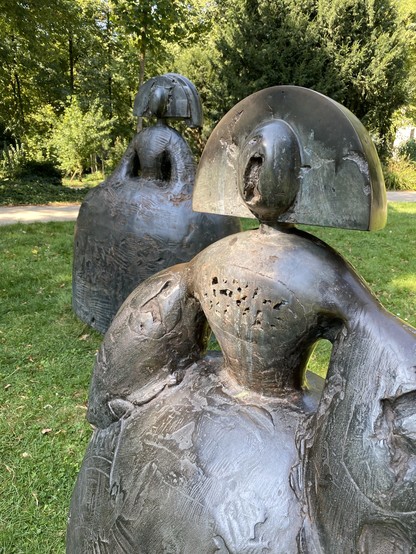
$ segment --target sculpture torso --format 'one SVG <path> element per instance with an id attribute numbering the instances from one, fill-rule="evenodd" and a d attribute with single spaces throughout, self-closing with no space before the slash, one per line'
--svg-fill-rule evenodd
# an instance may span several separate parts
<path id="1" fill-rule="evenodd" d="M 300 232 L 265 228 L 228 237 L 207 248 L 190 263 L 167 271 L 155 280 L 156 293 L 138 291 L 124 307 L 106 337 L 96 370 L 95 393 L 89 401 L 94 423 L 100 424 L 100 412 L 103 400 L 98 383 L 104 369 L 101 360 L 111 364 L 116 380 L 106 375 L 105 398 L 124 398 L 133 405 L 120 419 L 96 431 L 85 460 L 79 490 L 91 490 L 93 504 L 87 509 L 74 503 L 72 518 L 90 521 L 83 536 L 85 553 L 92 544 L 91 530 L 114 548 L 122 541 L 126 552 L 256 552 L 289 553 L 302 551 L 302 537 L 308 532 L 319 545 L 318 528 L 304 530 L 305 495 L 303 490 L 304 472 L 308 466 L 299 450 L 304 443 L 309 448 L 305 430 L 317 406 L 318 397 L 301 390 L 306 354 L 317 338 L 324 337 L 334 341 L 363 321 L 370 325 L 374 314 L 384 314 L 381 307 L 348 265 L 326 245 Z M 132 383 L 124 394 L 123 365 L 117 371 L 118 359 L 129 359 L 128 371 L 134 374 L 134 366 L 143 362 L 143 355 L 132 335 L 126 343 L 120 342 L 120 333 L 126 333 L 126 321 L 134 321 L 140 311 L 152 314 L 149 329 L 159 324 L 154 314 L 159 313 L 162 321 L 177 300 L 174 291 L 182 281 L 181 298 L 196 296 L 223 348 L 223 357 L 202 359 L 189 366 L 179 384 L 163 385 L 151 400 L 145 399 L 140 383 Z M 247 248 L 255 248 L 257 253 L 255 265 L 243 256 Z M 300 259 L 307 259 L 309 271 L 305 275 L 297 268 Z M 170 331 L 160 339 L 167 343 L 165 348 L 176 348 L 169 342 Z M 353 347 L 362 350 L 363 344 L 359 338 Z M 97 463 L 98 459 L 105 459 L 106 471 Z M 175 320 L 171 324 L 174 330 L 183 323 Z M 251 300 L 244 315 L 245 296 Z M 345 552 L 335 544 L 331 552 Z M 312 459 L 322 456 L 312 449 Z M 73 531 L 79 534 L 77 523 L 73 521 Z M 166 378 L 162 369 L 158 378 Z M 110 519 L 114 524 L 102 526 Z M 312 506 L 317 506 L 312 494 Z"/>
<path id="2" fill-rule="evenodd" d="M 134 138 L 118 168 L 108 180 L 91 191 L 84 200 L 79 213 L 74 238 L 73 303 L 76 312 L 80 318 L 102 332 L 106 331 L 118 309 L 127 296 L 142 281 L 166 267 L 189 260 L 207 245 L 231 232 L 237 232 L 240 224 L 234 219 L 192 212 L 192 192 L 195 170 L 192 154 L 184 139 L 174 130 L 166 125 L 158 125 L 143 130 Z"/>

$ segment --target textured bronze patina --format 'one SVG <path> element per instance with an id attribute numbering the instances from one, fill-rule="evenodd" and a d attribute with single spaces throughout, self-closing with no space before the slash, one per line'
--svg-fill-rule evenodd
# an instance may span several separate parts
<path id="1" fill-rule="evenodd" d="M 214 187 L 219 195 L 216 204 L 225 214 L 239 203 L 261 220 L 259 229 L 231 235 L 207 247 L 190 262 L 166 269 L 139 285 L 123 305 L 105 337 L 94 368 L 87 419 L 96 427 L 85 457 L 72 498 L 67 539 L 68 553 L 290 554 L 301 553 L 413 553 L 416 547 L 416 330 L 387 312 L 352 268 L 337 252 L 321 241 L 293 225 L 304 182 L 304 135 L 290 123 L 296 119 L 295 103 L 288 122 L 270 110 L 269 117 L 253 118 L 253 113 L 279 103 L 281 86 L 255 94 L 239 104 L 222 120 L 208 142 L 196 184 L 196 197 L 209 194 L 198 187 Z M 353 201 L 347 201 L 339 220 L 363 227 L 380 226 L 384 216 L 383 183 L 376 156 L 363 128 L 359 129 L 365 144 L 354 143 L 354 162 L 334 165 L 335 177 L 342 199 L 356 178 L 367 185 L 369 202 L 357 217 Z M 326 381 L 306 373 L 307 360 L 318 340 L 327 338 L 333 345 Z M 309 98 L 322 104 L 316 124 L 319 131 L 326 113 L 332 121 L 334 102 L 313 92 L 284 87 L 285 94 L 301 98 L 300 115 L 308 111 L 303 104 Z M 235 192 L 225 199 L 226 190 L 205 177 L 210 174 L 234 173 Z M 220 342 L 222 354 L 204 354 L 207 322 Z M 327 163 L 315 164 L 314 177 L 329 188 Z M 352 116 L 339 106 L 339 117 L 348 136 Z M 335 156 L 343 137 L 335 127 L 332 150 Z M 310 212 L 321 211 L 311 196 Z M 312 152 L 323 151 L 323 147 L 308 143 Z M 241 130 L 235 134 L 231 130 L 237 119 Z M 211 167 L 212 160 L 220 160 L 221 167 Z M 290 212 L 291 223 L 283 221 Z M 332 141 L 325 135 L 328 149 Z"/>
<path id="2" fill-rule="evenodd" d="M 162 269 L 177 263 L 188 261 L 209 244 L 240 229 L 238 220 L 193 212 L 191 202 L 195 173 L 195 166 L 190 148 L 180 134 L 166 124 L 169 119 L 183 120 L 191 127 L 202 126 L 201 102 L 195 88 L 184 76 L 167 74 L 147 81 L 137 95 L 134 108 L 135 116 L 157 116 L 157 125 L 146 128 L 135 135 L 119 165 L 106 181 L 88 194 L 81 206 L 75 229 L 73 273 L 73 308 L 79 318 L 101 332 L 105 332 L 122 303 L 139 283 Z"/>

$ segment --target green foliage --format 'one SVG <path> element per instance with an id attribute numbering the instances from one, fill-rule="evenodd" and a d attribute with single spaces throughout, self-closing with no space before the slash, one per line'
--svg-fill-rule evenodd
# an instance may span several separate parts
<path id="1" fill-rule="evenodd" d="M 15 177 L 22 166 L 26 160 L 26 155 L 24 147 L 18 143 L 15 145 L 11 144 L 6 146 L 2 151 L 0 157 L 0 178 L 11 178 Z"/>
<path id="2" fill-rule="evenodd" d="M 218 47 L 220 54 L 217 70 L 224 85 L 225 95 L 221 95 L 224 99 L 228 109 L 237 101 L 257 90 L 270 86 L 281 84 L 292 84 L 316 88 L 326 93 L 335 88 L 337 80 L 325 49 L 320 48 L 320 36 L 317 32 L 315 7 L 305 2 L 301 3 L 290 0 L 235 0 L 227 4 L 224 13 L 227 23 L 219 32 Z M 236 22 L 233 15 L 234 9 L 238 9 L 239 16 Z"/>
<path id="3" fill-rule="evenodd" d="M 87 111 L 83 112 L 76 97 L 75 96 L 65 110 L 63 115 L 54 130 L 52 139 L 57 151 L 57 156 L 61 167 L 66 174 L 81 175 L 86 170 L 96 168 L 96 156 L 103 157 L 110 144 L 110 132 L 111 122 L 104 117 L 102 108 L 96 100 Z"/>
<path id="4" fill-rule="evenodd" d="M 69 0 L 18 2 L 0 0 L 0 86 L 3 94 L 0 109 L 0 131 L 8 129 L 12 136 L 11 144 L 24 144 L 27 160 L 56 160 L 55 130 L 70 99 L 75 96 L 82 114 L 89 112 L 93 98 L 102 108 L 102 117 L 111 122 L 110 141 L 98 156 L 110 155 L 109 168 L 115 164 L 109 147 L 131 139 L 135 124 L 132 114 L 132 104 L 140 82 L 156 74 L 171 71 L 183 73 L 194 82 L 202 98 L 206 123 L 201 140 L 193 140 L 199 150 L 215 124 L 234 103 L 254 91 L 274 84 L 295 84 L 319 90 L 346 105 L 364 122 L 379 143 L 381 154 L 386 154 L 392 112 L 408 101 L 404 116 L 412 118 L 414 114 L 408 106 L 415 105 L 416 8 L 412 0 L 212 0 Z M 76 172 L 94 163 L 75 153 L 72 165 L 68 160 L 71 140 L 67 138 L 67 147 L 61 146 L 61 162 L 66 171 Z M 397 18 L 394 8 L 397 4 L 400 13 Z"/>
<path id="5" fill-rule="evenodd" d="M 404 158 L 392 158 L 384 168 L 384 172 L 386 188 L 390 190 L 411 190 L 416 191 L 416 163 Z"/>
<path id="6" fill-rule="evenodd" d="M 120 161 L 128 145 L 128 140 L 120 137 L 117 137 L 114 143 L 110 148 L 107 153 L 105 164 L 105 170 L 106 174 L 112 172 L 116 167 Z"/>
<path id="7" fill-rule="evenodd" d="M 400 156 L 407 159 L 412 162 L 416 162 L 416 141 L 413 139 L 409 139 L 409 140 L 399 146 L 398 151 L 399 156 Z"/>
<path id="8" fill-rule="evenodd" d="M 393 114 L 406 100 L 406 62 L 408 54 L 408 33 L 399 23 L 396 5 L 392 0 L 320 0 L 320 8 L 319 12 L 324 46 L 330 54 L 333 65 L 344 88 L 335 97 L 355 114 L 372 133 L 379 147 L 379 152 L 384 158 L 388 152 L 388 146 L 391 141 L 391 125 Z"/>
<path id="9" fill-rule="evenodd" d="M 368 127 L 380 144 L 381 150 L 385 153 L 391 125 L 392 113 L 405 102 L 405 86 L 406 36 L 399 24 L 392 0 L 276 0 L 233 0 L 226 3 L 223 13 L 225 24 L 221 23 L 217 44 L 220 54 L 219 63 L 216 69 L 219 74 L 222 110 L 228 109 L 237 101 L 256 90 L 272 85 L 289 84 L 304 86 L 317 90 L 331 97 L 348 107 Z"/>
<path id="10" fill-rule="evenodd" d="M 24 178 L 0 179 L 0 205 L 39 205 L 57 202 L 82 202 L 89 189 L 88 187 L 80 188 L 71 188 L 60 184 L 56 178 L 48 178 L 32 175 Z"/>
<path id="11" fill-rule="evenodd" d="M 53 142 L 53 133 L 54 129 L 58 123 L 58 117 L 52 105 L 50 104 L 45 104 L 35 111 L 28 114 L 26 118 L 26 126 L 22 136 L 22 140 L 25 145 L 26 154 L 28 159 L 40 162 L 49 161 L 56 161 L 56 153 Z"/>
<path id="12" fill-rule="evenodd" d="M 407 101 L 398 114 L 398 126 L 416 123 L 416 3 L 412 0 L 400 0 L 397 4 L 399 12 L 400 22 L 403 29 L 406 35 L 408 54 L 406 68 L 407 76 L 406 83 Z"/>

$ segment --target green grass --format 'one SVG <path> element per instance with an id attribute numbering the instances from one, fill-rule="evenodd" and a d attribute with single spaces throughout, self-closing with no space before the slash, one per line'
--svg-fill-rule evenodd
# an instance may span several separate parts
<path id="1" fill-rule="evenodd" d="M 60 554 L 64 552 L 66 520 L 70 496 L 91 430 L 85 420 L 87 391 L 95 354 L 102 337 L 77 320 L 71 310 L 71 268 L 73 223 L 49 223 L 0 227 L 0 241 L 2 256 L 0 287 L 1 300 L 0 333 L 0 471 L 0 554 Z M 389 221 L 385 230 L 375 233 L 367 233 L 316 228 L 308 230 L 324 239 L 347 257 L 364 277 L 386 307 L 416 326 L 416 263 L 414 254 L 416 245 L 416 204 L 391 204 L 389 211 Z M 325 354 L 315 357 L 313 369 L 323 372 L 327 362 Z"/>
<path id="2" fill-rule="evenodd" d="M 0 228 L 0 240 L 2 255 L 0 337 L 0 366 L 1 378 L 0 393 L 1 429 L 0 452 L 0 552 L 4 554 L 21 553 L 53 553 L 64 552 L 65 524 L 69 498 L 90 432 L 85 417 L 87 389 L 95 353 L 102 338 L 76 319 L 71 310 L 71 267 L 73 223 L 50 223 L 32 225 L 15 225 Z"/>

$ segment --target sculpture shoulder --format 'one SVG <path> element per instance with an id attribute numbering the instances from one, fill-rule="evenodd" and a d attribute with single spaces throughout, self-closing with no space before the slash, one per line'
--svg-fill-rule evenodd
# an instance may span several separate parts
<path id="1" fill-rule="evenodd" d="M 295 229 L 284 232 L 270 228 L 266 230 L 260 228 L 227 236 L 205 249 L 192 261 L 193 271 L 198 272 L 200 268 L 225 267 L 229 273 L 230 267 L 238 268 L 251 275 L 251 280 L 258 280 L 262 279 L 292 282 L 297 279 L 302 279 L 302 283 L 306 280 L 317 283 L 323 280 L 330 282 L 342 280 L 349 281 L 352 286 L 353 280 L 357 287 L 362 285 L 362 281 L 351 265 L 329 245 L 308 233 Z"/>
<path id="2" fill-rule="evenodd" d="M 180 264 L 163 271 L 145 281 L 135 289 L 123 304 L 106 334 L 94 367 L 89 401 L 88 418 L 90 422 L 99 427 L 105 427 L 138 405 L 144 404 L 156 396 L 167 386 L 173 386 L 181 381 L 184 370 L 199 357 L 201 350 L 205 348 L 204 338 L 205 319 L 198 303 L 188 292 L 188 264 Z"/>

